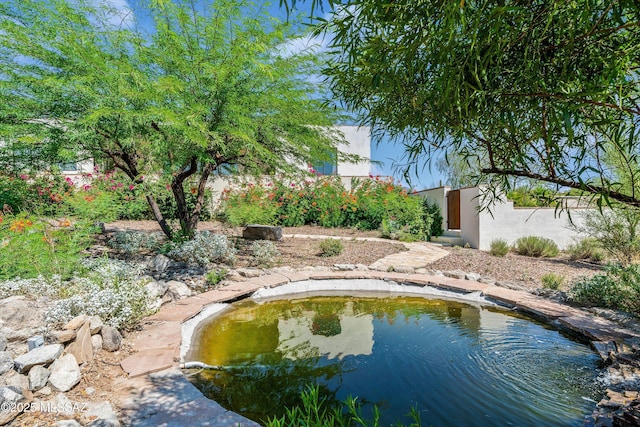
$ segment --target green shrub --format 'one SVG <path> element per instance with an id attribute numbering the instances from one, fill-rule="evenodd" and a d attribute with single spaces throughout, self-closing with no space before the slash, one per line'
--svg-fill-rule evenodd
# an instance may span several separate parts
<path id="1" fill-rule="evenodd" d="M 0 216 L 0 280 L 15 278 L 32 278 L 41 275 L 47 278 L 57 275 L 67 278 L 80 268 L 78 264 L 82 258 L 81 252 L 91 244 L 91 237 L 96 230 L 87 224 L 80 222 L 73 224 L 65 219 L 55 226 L 46 221 L 23 214 L 15 216 L 10 215 Z"/>
<path id="2" fill-rule="evenodd" d="M 335 239 L 329 238 L 320 242 L 320 256 L 327 257 L 335 256 L 340 254 L 343 250 L 343 245 L 340 239 Z"/>
<path id="3" fill-rule="evenodd" d="M 637 233 L 640 228 L 640 210 L 629 207 L 614 207 L 600 212 L 596 210 L 591 210 L 585 213 L 583 224 L 575 227 L 580 232 L 598 241 L 599 247 L 605 251 L 620 263 L 626 265 L 640 261 L 640 234 Z"/>
<path id="4" fill-rule="evenodd" d="M 261 240 L 253 243 L 251 247 L 252 254 L 253 258 L 251 264 L 254 265 L 268 268 L 272 266 L 277 263 L 277 258 L 281 255 L 275 243 L 271 241 Z"/>
<path id="5" fill-rule="evenodd" d="M 527 237 L 522 237 L 516 240 L 514 247 L 515 252 L 519 254 L 519 255 L 535 257 L 553 257 L 557 255 L 559 251 L 557 245 L 552 240 L 536 236 L 525 236 Z"/>
<path id="6" fill-rule="evenodd" d="M 215 286 L 219 284 L 226 276 L 228 272 L 228 270 L 224 268 L 220 269 L 217 269 L 211 270 L 207 273 L 205 277 L 206 283 L 210 286 Z"/>
<path id="7" fill-rule="evenodd" d="M 490 242 L 490 249 L 489 253 L 494 256 L 500 257 L 504 257 L 510 251 L 510 247 L 507 241 L 502 239 L 496 239 Z"/>
<path id="8" fill-rule="evenodd" d="M 605 273 L 582 279 L 575 283 L 571 288 L 569 294 L 570 299 L 577 303 L 588 306 L 596 306 L 623 310 L 632 313 L 636 315 L 640 315 L 640 265 L 634 264 L 623 266 L 611 264 L 605 267 Z"/>
<path id="9" fill-rule="evenodd" d="M 285 416 L 267 419 L 266 427 L 296 427 L 300 426 L 311 427 L 353 426 L 368 427 L 380 427 L 380 415 L 378 407 L 374 407 L 371 421 L 363 417 L 362 404 L 352 396 L 341 402 L 334 402 L 324 397 L 320 397 L 319 386 L 310 386 L 301 393 L 301 405 L 290 408 L 285 408 Z M 413 427 L 420 427 L 421 423 L 419 412 L 416 408 L 412 408 L 409 415 L 413 421 L 409 426 Z M 401 423 L 396 423 L 396 427 L 402 427 Z"/>
<path id="10" fill-rule="evenodd" d="M 553 273 L 548 273 L 541 277 L 541 281 L 544 288 L 548 289 L 557 290 L 561 287 L 565 280 L 565 276 Z"/>
<path id="11" fill-rule="evenodd" d="M 194 239 L 181 242 L 170 242 L 165 249 L 167 256 L 179 261 L 185 262 L 191 265 L 197 265 L 206 266 L 216 263 L 224 263 L 233 264 L 235 261 L 236 250 L 225 235 L 211 233 L 205 230 L 196 234 Z"/>
<path id="12" fill-rule="evenodd" d="M 425 219 L 425 225 L 430 219 L 429 234 L 429 238 L 433 237 L 437 237 L 443 234 L 443 230 L 442 226 L 443 222 L 443 219 L 440 208 L 436 203 L 431 203 L 425 198 L 422 203 L 423 210 L 423 214 Z"/>
<path id="13" fill-rule="evenodd" d="M 604 258 L 604 253 L 596 239 L 592 238 L 585 238 L 574 244 L 568 245 L 567 251 L 571 260 L 591 260 L 597 262 L 601 262 Z"/>

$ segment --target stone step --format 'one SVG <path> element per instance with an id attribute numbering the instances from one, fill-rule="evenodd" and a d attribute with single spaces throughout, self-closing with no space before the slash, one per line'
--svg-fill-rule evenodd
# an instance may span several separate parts
<path id="1" fill-rule="evenodd" d="M 464 246 L 464 241 L 461 237 L 457 236 L 453 236 L 443 235 L 442 236 L 434 237 L 431 238 L 431 242 L 440 244 L 444 245 L 455 246 Z"/>

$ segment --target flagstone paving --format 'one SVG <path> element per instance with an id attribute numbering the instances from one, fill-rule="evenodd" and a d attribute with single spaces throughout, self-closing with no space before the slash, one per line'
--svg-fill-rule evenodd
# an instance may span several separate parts
<path id="1" fill-rule="evenodd" d="M 210 304 L 236 300 L 250 295 L 260 288 L 271 287 L 308 280 L 365 279 L 379 279 L 414 286 L 430 286 L 460 293 L 478 293 L 490 300 L 560 325 L 593 341 L 594 348 L 600 350 L 603 358 L 608 356 L 607 352 L 616 342 L 638 336 L 638 334 L 615 323 L 578 309 L 561 304 L 524 292 L 473 281 L 415 273 L 416 270 L 446 255 L 446 251 L 438 246 L 424 242 L 404 243 L 408 251 L 391 255 L 373 263 L 368 270 L 342 271 L 291 271 L 244 279 L 227 286 L 210 291 L 163 306 L 159 312 L 150 317 L 141 330 L 128 337 L 133 343 L 133 349 L 138 351 L 122 361 L 121 366 L 131 377 L 118 385 L 122 398 L 120 406 L 122 413 L 131 425 L 152 426 L 213 425 L 222 427 L 229 426 L 258 426 L 254 422 L 226 410 L 216 403 L 205 398 L 179 371 L 181 339 L 180 325 L 195 316 Z M 285 237 L 322 239 L 336 236 L 314 236 L 289 235 Z M 374 241 L 389 241 L 382 239 L 365 238 Z"/>

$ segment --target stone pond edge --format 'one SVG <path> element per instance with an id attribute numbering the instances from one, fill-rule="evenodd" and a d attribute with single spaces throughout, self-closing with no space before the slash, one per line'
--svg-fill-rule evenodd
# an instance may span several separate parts
<path id="1" fill-rule="evenodd" d="M 148 395 L 159 377 L 167 374 L 174 381 L 181 380 L 181 385 L 190 391 L 186 394 L 188 400 L 181 401 L 177 393 L 171 405 L 166 405 L 166 411 L 174 412 L 176 407 L 192 405 L 195 388 L 183 375 L 179 375 L 180 363 L 189 350 L 190 338 L 198 323 L 225 308 L 227 303 L 249 297 L 262 288 L 270 288 L 310 280 L 367 279 L 393 282 L 406 287 L 429 287 L 459 294 L 477 293 L 488 301 L 532 316 L 589 342 L 605 361 L 611 362 L 617 354 L 640 342 L 640 334 L 581 309 L 549 300 L 524 291 L 514 290 L 480 282 L 426 274 L 373 271 L 302 271 L 283 272 L 250 278 L 166 305 L 150 318 L 133 339 L 133 350 L 138 351 L 122 361 L 121 365 L 131 378 L 146 378 L 148 387 L 144 389 Z M 140 406 L 139 391 L 135 391 L 120 406 L 130 423 L 136 425 L 153 425 L 162 419 L 171 418 L 172 414 L 163 414 L 163 407 L 155 407 L 153 414 L 144 414 Z M 210 414 L 198 407 L 199 419 L 208 420 L 219 426 L 260 426 L 258 424 L 220 407 L 217 403 L 211 401 Z"/>

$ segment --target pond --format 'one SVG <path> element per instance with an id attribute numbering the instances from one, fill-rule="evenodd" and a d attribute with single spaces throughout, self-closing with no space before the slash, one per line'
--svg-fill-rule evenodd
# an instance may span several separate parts
<path id="1" fill-rule="evenodd" d="M 596 385 L 599 358 L 590 348 L 540 323 L 499 307 L 449 299 L 406 296 L 307 296 L 295 295 L 295 299 L 262 301 L 246 300 L 234 303 L 231 309 L 202 323 L 194 333 L 188 360 L 219 366 L 220 369 L 186 371 L 192 382 L 207 396 L 226 408 L 259 422 L 283 414 L 284 408 L 299 404 L 300 393 L 309 383 L 318 385 L 322 395 L 337 402 L 356 395 L 368 414 L 376 404 L 382 412 L 382 425 L 411 421 L 406 416 L 413 407 L 418 409 L 424 426 L 505 426 L 580 426 L 585 415 L 591 413 L 601 392 Z"/>

